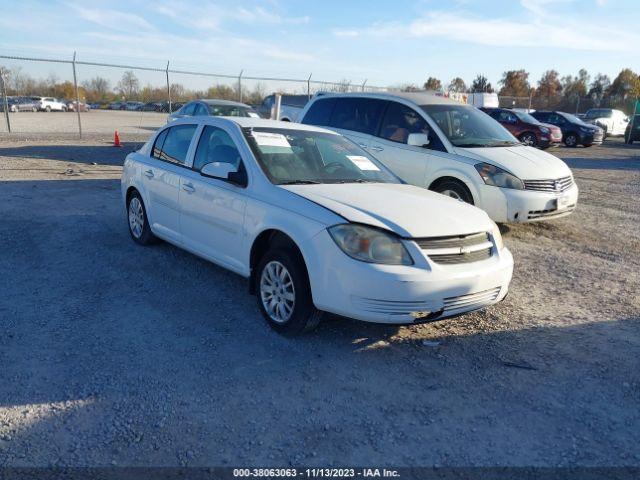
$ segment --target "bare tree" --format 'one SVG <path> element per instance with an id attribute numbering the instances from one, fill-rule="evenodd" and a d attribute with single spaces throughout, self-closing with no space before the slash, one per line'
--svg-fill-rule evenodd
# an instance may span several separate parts
<path id="1" fill-rule="evenodd" d="M 122 77 L 117 86 L 117 89 L 122 96 L 129 100 L 136 98 L 139 92 L 139 80 L 135 75 L 133 71 L 129 70 L 130 71 L 125 71 Z"/>

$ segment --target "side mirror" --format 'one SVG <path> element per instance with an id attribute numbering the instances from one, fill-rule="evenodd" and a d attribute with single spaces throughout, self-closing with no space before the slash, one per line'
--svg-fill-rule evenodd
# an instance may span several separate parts
<path id="1" fill-rule="evenodd" d="M 423 147 L 427 147 L 430 143 L 428 135 L 423 133 L 412 133 L 408 135 L 407 144 L 411 146 Z"/>
<path id="2" fill-rule="evenodd" d="M 225 180 L 229 180 L 230 175 L 237 173 L 238 169 L 233 165 L 229 163 L 217 162 L 213 162 L 207 164 L 203 166 L 200 172 L 202 176 L 221 179 Z"/>

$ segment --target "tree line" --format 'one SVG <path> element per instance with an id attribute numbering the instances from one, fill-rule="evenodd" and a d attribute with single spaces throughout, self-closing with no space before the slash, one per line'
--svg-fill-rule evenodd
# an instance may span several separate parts
<path id="1" fill-rule="evenodd" d="M 478 74 L 469 87 L 461 77 L 455 78 L 445 87 L 439 78 L 429 76 L 421 89 L 432 91 L 464 93 L 498 93 L 499 97 L 512 97 L 511 101 L 519 106 L 530 104 L 533 108 L 548 108 L 564 110 L 581 110 L 595 106 L 605 106 L 618 107 L 632 105 L 635 100 L 640 97 L 640 76 L 628 67 L 620 71 L 613 81 L 606 74 L 598 73 L 592 78 L 585 69 L 580 69 L 576 76 L 570 75 L 561 76 L 555 69 L 545 71 L 534 86 L 530 81 L 528 72 L 523 69 L 505 71 L 502 75 L 497 92 L 485 76 Z M 421 90 L 414 85 L 406 85 L 402 90 L 409 91 Z M 506 105 L 510 98 L 502 98 L 500 102 Z"/>

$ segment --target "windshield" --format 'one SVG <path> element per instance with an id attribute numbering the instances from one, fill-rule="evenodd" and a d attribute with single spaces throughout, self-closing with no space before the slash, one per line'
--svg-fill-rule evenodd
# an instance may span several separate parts
<path id="1" fill-rule="evenodd" d="M 473 107 L 465 105 L 443 104 L 433 104 L 420 106 L 436 123 L 448 139 L 454 146 L 468 148 L 509 146 L 518 145 L 518 140 L 496 121 L 488 115 Z"/>
<path id="2" fill-rule="evenodd" d="M 352 183 L 376 182 L 374 183 L 401 183 L 398 179 L 376 160 L 354 143 L 339 135 L 312 131 L 271 128 L 252 128 L 244 129 L 245 136 L 265 174 L 274 184 Z"/>
<path id="3" fill-rule="evenodd" d="M 536 124 L 540 124 L 539 120 L 538 120 L 531 115 L 527 113 L 518 111 L 513 111 L 514 114 L 522 121 L 527 123 Z"/>
<path id="4" fill-rule="evenodd" d="M 585 118 L 589 119 L 602 118 L 608 118 L 612 116 L 612 112 L 611 110 L 603 109 L 593 109 L 588 111 L 587 111 L 585 115 Z"/>
<path id="5" fill-rule="evenodd" d="M 258 116 L 252 109 L 245 107 L 230 105 L 221 105 L 210 104 L 208 107 L 211 116 L 221 116 L 244 117 L 256 117 Z"/>
<path id="6" fill-rule="evenodd" d="M 592 126 L 588 124 L 587 124 L 581 119 L 573 115 L 568 113 L 562 112 L 562 116 L 567 120 L 572 123 L 576 123 L 582 125 L 587 125 Z"/>

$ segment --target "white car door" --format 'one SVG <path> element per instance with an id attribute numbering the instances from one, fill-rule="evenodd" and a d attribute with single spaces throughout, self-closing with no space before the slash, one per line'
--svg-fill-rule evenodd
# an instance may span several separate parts
<path id="1" fill-rule="evenodd" d="M 239 150 L 231 135 L 222 128 L 205 124 L 193 152 L 192 168 L 182 170 L 181 175 L 181 189 L 180 193 L 181 213 L 180 222 L 184 245 L 199 254 L 219 264 L 239 273 L 244 273 L 246 269 L 242 261 L 244 249 L 243 227 L 246 204 L 246 170 L 243 164 Z M 234 179 L 227 181 L 220 179 L 203 176 L 200 171 L 204 165 L 214 162 L 229 163 L 239 170 Z"/>
<path id="2" fill-rule="evenodd" d="M 369 149 L 370 153 L 378 159 L 402 179 L 411 184 L 423 187 L 428 187 L 427 180 L 430 171 L 437 169 L 444 162 L 450 162 L 448 155 L 439 139 L 424 117 L 409 106 L 396 102 L 390 102 L 379 130 L 379 136 L 373 137 Z M 412 146 L 407 144 L 408 135 L 412 133 L 426 133 L 431 141 L 428 147 Z"/>
<path id="3" fill-rule="evenodd" d="M 142 164 L 143 186 L 149 198 L 148 209 L 148 215 L 153 230 L 160 236 L 176 243 L 181 243 L 179 220 L 180 206 L 179 202 L 180 186 L 180 175 L 185 168 L 185 164 L 192 139 L 197 126 L 193 124 L 183 124 L 168 128 L 159 134 L 154 143 L 150 158 Z"/>

